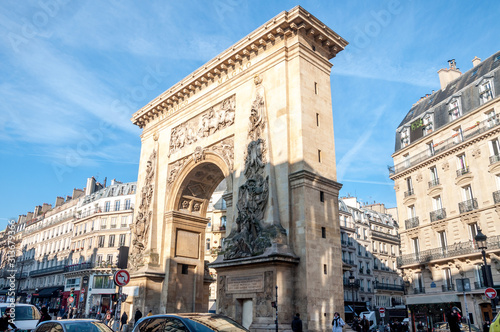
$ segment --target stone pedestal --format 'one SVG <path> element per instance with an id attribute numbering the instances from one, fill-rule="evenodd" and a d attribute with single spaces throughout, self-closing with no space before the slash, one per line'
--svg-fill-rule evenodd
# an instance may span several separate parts
<path id="1" fill-rule="evenodd" d="M 293 285 L 295 281 L 294 272 L 299 259 L 292 255 L 277 255 L 240 259 L 224 262 L 221 257 L 209 266 L 217 269 L 217 303 L 218 312 L 231 317 L 241 324 L 253 331 L 267 331 L 275 329 L 276 310 L 272 306 L 272 302 L 276 302 L 276 290 L 278 294 L 278 304 L 279 308 L 278 317 L 278 323 L 290 326 L 294 311 Z"/>

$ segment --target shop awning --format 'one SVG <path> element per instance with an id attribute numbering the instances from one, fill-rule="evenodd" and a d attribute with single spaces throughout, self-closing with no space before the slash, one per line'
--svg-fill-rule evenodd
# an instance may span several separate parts
<path id="1" fill-rule="evenodd" d="M 364 312 L 369 311 L 367 307 L 365 306 L 354 306 L 354 309 L 357 315 L 358 313 L 358 315 L 362 312 Z"/>
<path id="2" fill-rule="evenodd" d="M 62 286 L 58 286 L 60 287 L 54 287 L 44 288 L 42 289 L 37 293 L 32 294 L 32 296 L 37 297 L 46 297 L 59 296 L 58 291 L 61 291 L 65 288 Z"/>
<path id="3" fill-rule="evenodd" d="M 6 287 L 0 290 L 0 295 L 7 295 L 7 292 L 8 294 L 10 288 Z"/>
<path id="4" fill-rule="evenodd" d="M 352 307 L 348 305 L 345 305 L 344 308 L 345 313 L 354 313 L 354 311 Z"/>

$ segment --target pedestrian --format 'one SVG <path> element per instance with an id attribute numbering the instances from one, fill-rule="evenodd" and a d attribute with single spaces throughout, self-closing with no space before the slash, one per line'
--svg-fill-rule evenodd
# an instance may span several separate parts
<path id="1" fill-rule="evenodd" d="M 291 324 L 292 330 L 292 331 L 297 332 L 302 332 L 302 321 L 300 318 L 300 314 L 298 313 L 297 312 L 293 319 Z"/>
<path id="2" fill-rule="evenodd" d="M 17 329 L 17 327 L 13 322 L 10 314 L 11 308 L 7 307 L 5 310 L 4 314 L 0 317 L 0 331 L 3 332 L 9 330 L 9 324 L 12 328 Z"/>
<path id="3" fill-rule="evenodd" d="M 368 332 L 370 328 L 370 324 L 367 318 L 365 317 L 367 316 L 363 316 L 363 318 L 361 322 L 362 332 Z"/>
<path id="4" fill-rule="evenodd" d="M 134 316 L 134 326 L 136 325 L 138 321 L 142 318 L 142 312 L 138 309 L 140 308 L 137 308 Z"/>
<path id="5" fill-rule="evenodd" d="M 37 325 L 37 326 L 42 322 L 52 320 L 51 316 L 49 315 L 47 307 L 42 307 L 41 312 L 41 317 L 38 322 Z"/>
<path id="6" fill-rule="evenodd" d="M 353 319 L 352 326 L 352 330 L 358 332 L 360 332 L 360 325 L 358 319 L 359 318 L 355 316 Z"/>
<path id="7" fill-rule="evenodd" d="M 345 324 L 345 323 L 340 316 L 338 312 L 335 312 L 334 314 L 334 318 L 332 322 L 332 332 L 342 332 L 342 329 Z"/>
<path id="8" fill-rule="evenodd" d="M 460 323 L 461 317 L 456 307 L 453 307 L 451 314 L 449 316 L 449 320 L 448 320 L 450 332 L 460 332 Z"/>
<path id="9" fill-rule="evenodd" d="M 65 311 L 65 310 L 64 306 L 61 306 L 58 314 L 58 319 L 60 316 L 60 319 L 62 319 L 64 315 Z"/>
<path id="10" fill-rule="evenodd" d="M 154 315 L 152 313 L 152 309 L 151 311 L 150 309 L 147 315 L 148 317 Z"/>
<path id="11" fill-rule="evenodd" d="M 120 331 L 122 331 L 122 327 L 127 324 L 128 320 L 128 316 L 126 312 L 124 311 L 120 321 L 121 321 Z"/>
<path id="12" fill-rule="evenodd" d="M 486 320 L 483 324 L 483 332 L 489 332 L 490 327 L 490 323 L 489 320 Z"/>

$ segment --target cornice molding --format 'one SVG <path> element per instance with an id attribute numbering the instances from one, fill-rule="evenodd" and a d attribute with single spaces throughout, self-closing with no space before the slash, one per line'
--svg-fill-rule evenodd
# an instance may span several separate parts
<path id="1" fill-rule="evenodd" d="M 300 6 L 296 6 L 288 12 L 284 11 L 251 33 L 188 76 L 133 114 L 131 121 L 142 129 L 151 120 L 158 116 L 175 113 L 188 104 L 188 98 L 219 80 L 245 70 L 249 65 L 249 60 L 267 48 L 296 35 L 300 34 L 308 40 L 313 40 L 316 47 L 320 47 L 322 52 L 328 60 L 335 57 L 337 53 L 343 50 L 348 43 L 341 37 L 323 23 Z"/>

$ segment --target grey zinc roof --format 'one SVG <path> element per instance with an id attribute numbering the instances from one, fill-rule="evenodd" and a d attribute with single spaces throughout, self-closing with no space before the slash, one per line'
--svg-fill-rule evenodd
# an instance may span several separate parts
<path id="1" fill-rule="evenodd" d="M 428 111 L 434 112 L 434 130 L 445 125 L 449 122 L 448 109 L 445 101 L 455 95 L 461 95 L 462 114 L 466 114 L 480 106 L 478 90 L 474 83 L 476 83 L 484 76 L 495 71 L 494 76 L 494 97 L 500 96 L 500 76 L 496 70 L 500 67 L 500 51 L 494 54 L 476 66 L 464 73 L 457 79 L 449 83 L 445 89 L 441 89 L 431 94 L 430 96 L 415 104 L 406 115 L 399 125 L 396 134 L 395 151 L 399 150 L 401 146 L 399 129 L 405 125 L 409 125 L 416 119 Z"/>

